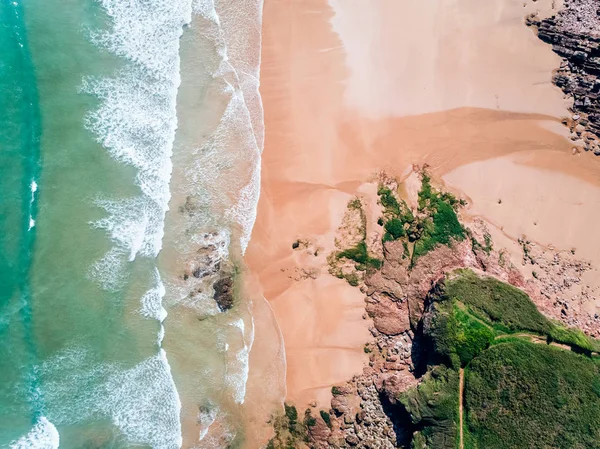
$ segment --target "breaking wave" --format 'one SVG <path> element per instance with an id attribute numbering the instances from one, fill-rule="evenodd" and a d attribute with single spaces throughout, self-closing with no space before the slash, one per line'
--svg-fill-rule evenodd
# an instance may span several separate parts
<path id="1" fill-rule="evenodd" d="M 83 79 L 81 91 L 93 95 L 99 100 L 99 107 L 88 113 L 84 124 L 115 160 L 135 168 L 136 172 L 134 182 L 140 189 L 140 195 L 126 198 L 99 198 L 96 203 L 106 212 L 106 216 L 92 225 L 105 230 L 115 246 L 92 269 L 92 274 L 105 288 L 116 289 L 122 285 L 124 265 L 119 260 L 132 261 L 138 256 L 156 257 L 161 248 L 165 215 L 170 197 L 169 182 L 172 169 L 171 156 L 177 125 L 176 100 L 180 79 L 179 40 L 183 32 L 183 27 L 191 21 L 191 0 L 166 1 L 162 0 L 136 0 L 125 2 L 117 0 L 98 0 L 111 20 L 111 25 L 108 30 L 91 31 L 90 36 L 93 43 L 126 60 L 127 64 L 109 77 L 96 78 L 90 77 Z"/>
<path id="2" fill-rule="evenodd" d="M 41 417 L 29 432 L 18 440 L 11 443 L 9 447 L 12 449 L 57 449 L 59 446 L 59 434 L 54 425 L 45 417 Z"/>

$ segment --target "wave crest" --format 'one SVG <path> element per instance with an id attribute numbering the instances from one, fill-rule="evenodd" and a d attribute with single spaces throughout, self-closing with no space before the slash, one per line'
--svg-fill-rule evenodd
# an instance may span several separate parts
<path id="1" fill-rule="evenodd" d="M 59 434 L 54 425 L 46 418 L 42 416 L 28 433 L 19 439 L 10 444 L 10 449 L 58 449 L 60 440 Z"/>

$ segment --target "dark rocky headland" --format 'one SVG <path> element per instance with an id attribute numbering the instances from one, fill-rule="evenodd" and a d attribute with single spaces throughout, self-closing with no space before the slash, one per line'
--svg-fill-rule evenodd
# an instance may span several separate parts
<path id="1" fill-rule="evenodd" d="M 564 7 L 556 16 L 541 20 L 535 14 L 526 18 L 527 24 L 535 28 L 540 39 L 552 45 L 553 50 L 564 59 L 554 75 L 553 81 L 567 95 L 573 99 L 572 116 L 565 120 L 565 124 L 570 128 L 573 140 L 587 151 L 593 151 L 595 155 L 600 155 L 600 3 L 595 0 L 569 0 L 564 2 Z"/>

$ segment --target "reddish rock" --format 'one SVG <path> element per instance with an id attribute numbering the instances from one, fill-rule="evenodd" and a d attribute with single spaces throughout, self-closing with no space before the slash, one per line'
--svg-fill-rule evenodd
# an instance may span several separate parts
<path id="1" fill-rule="evenodd" d="M 376 386 L 378 391 L 385 394 L 391 403 L 395 403 L 399 395 L 418 383 L 418 379 L 415 378 L 414 375 L 407 370 L 401 370 L 403 371 L 398 371 L 392 374 L 388 373 L 388 374 L 381 375 Z"/>
<path id="2" fill-rule="evenodd" d="M 331 402 L 331 406 L 335 413 L 339 416 L 347 412 L 349 408 L 348 402 L 346 396 L 337 395 L 332 398 Z"/>
<path id="3" fill-rule="evenodd" d="M 313 443 L 324 443 L 326 446 L 328 438 L 331 436 L 331 430 L 320 416 L 315 419 L 315 425 L 309 427 L 309 437 Z"/>
<path id="4" fill-rule="evenodd" d="M 391 298 L 386 295 L 379 296 L 379 302 L 367 304 L 366 308 L 368 313 L 373 319 L 374 325 L 378 331 L 386 335 L 397 335 L 410 329 L 410 323 L 407 302 L 394 302 Z"/>

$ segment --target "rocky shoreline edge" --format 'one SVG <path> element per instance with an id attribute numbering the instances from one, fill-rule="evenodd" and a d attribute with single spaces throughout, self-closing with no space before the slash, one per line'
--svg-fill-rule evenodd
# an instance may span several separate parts
<path id="1" fill-rule="evenodd" d="M 562 121 L 570 130 L 574 153 L 583 149 L 600 156 L 600 6 L 595 0 L 569 0 L 564 3 L 563 7 L 556 16 L 541 20 L 536 14 L 526 17 L 526 24 L 535 29 L 539 38 L 552 46 L 553 51 L 559 55 L 563 60 L 553 77 L 553 83 L 560 88 L 573 101 L 571 117 L 566 118 Z"/>

